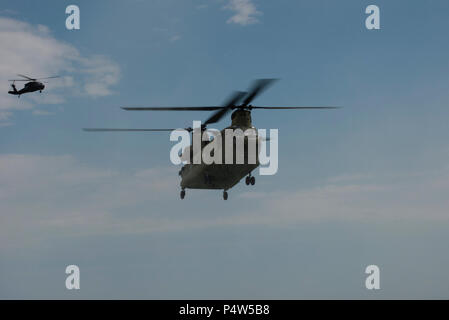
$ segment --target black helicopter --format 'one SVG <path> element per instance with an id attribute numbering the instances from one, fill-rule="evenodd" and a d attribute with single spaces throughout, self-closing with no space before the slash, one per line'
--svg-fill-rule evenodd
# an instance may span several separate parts
<path id="1" fill-rule="evenodd" d="M 56 76 L 41 78 L 32 78 L 24 75 L 18 74 L 18 76 L 23 78 L 25 79 L 16 79 L 8 80 L 12 82 L 11 86 L 13 90 L 8 91 L 9 94 L 16 95 L 17 95 L 19 98 L 21 94 L 38 91 L 41 92 L 44 90 L 45 86 L 42 82 L 36 81 L 39 80 L 50 79 L 54 78 L 58 78 L 60 76 Z M 17 81 L 25 81 L 27 82 L 22 89 L 18 90 L 17 89 L 15 85 L 16 80 Z"/>

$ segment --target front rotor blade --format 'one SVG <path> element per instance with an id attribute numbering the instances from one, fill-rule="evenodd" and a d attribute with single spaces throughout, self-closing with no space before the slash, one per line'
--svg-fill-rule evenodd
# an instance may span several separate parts
<path id="1" fill-rule="evenodd" d="M 248 93 L 247 97 L 243 100 L 242 106 L 246 106 L 250 104 L 252 100 L 254 100 L 258 95 L 264 91 L 278 79 L 257 79 L 259 80 L 255 80 L 252 86 L 248 92 Z"/>
<path id="2" fill-rule="evenodd" d="M 35 81 L 37 79 L 31 78 L 29 77 L 21 74 L 17 74 L 17 75 L 32 81 Z"/>
<path id="3" fill-rule="evenodd" d="M 179 130 L 185 130 L 183 129 L 170 129 L 166 128 L 160 129 L 124 129 L 106 128 L 83 128 L 83 131 L 92 132 L 139 132 L 143 131 L 156 132 L 161 132 Z"/>
<path id="4" fill-rule="evenodd" d="M 51 77 L 37 78 L 34 80 L 42 80 L 47 79 L 58 78 L 61 76 L 51 76 Z"/>
<path id="5" fill-rule="evenodd" d="M 246 95 L 246 92 L 243 92 L 237 91 L 233 93 L 220 110 L 217 111 L 207 119 L 204 123 L 204 125 L 205 125 L 217 122 L 227 113 Z"/>
<path id="6" fill-rule="evenodd" d="M 224 108 L 221 106 L 200 106 L 196 107 L 122 107 L 122 109 L 130 111 L 211 111 L 220 109 Z"/>
<path id="7" fill-rule="evenodd" d="M 250 106 L 249 109 L 270 109 L 275 110 L 280 109 L 278 110 L 285 109 L 338 109 L 343 107 L 337 106 L 308 106 L 290 107 L 274 107 L 256 106 Z"/>

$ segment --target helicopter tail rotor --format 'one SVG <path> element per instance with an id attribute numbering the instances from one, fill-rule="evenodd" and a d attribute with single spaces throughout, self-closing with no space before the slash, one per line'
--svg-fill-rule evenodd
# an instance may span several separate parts
<path id="1" fill-rule="evenodd" d="M 18 93 L 18 92 L 14 83 L 14 82 L 11 84 L 12 90 L 7 92 L 10 94 L 17 95 Z"/>

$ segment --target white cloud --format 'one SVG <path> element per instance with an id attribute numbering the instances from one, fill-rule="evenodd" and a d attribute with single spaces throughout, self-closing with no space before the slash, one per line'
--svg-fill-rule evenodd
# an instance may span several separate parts
<path id="1" fill-rule="evenodd" d="M 234 11 L 235 14 L 227 20 L 227 23 L 232 23 L 239 24 L 245 26 L 251 24 L 257 23 L 259 21 L 256 17 L 262 14 L 261 12 L 257 10 L 255 4 L 250 0 L 229 0 L 229 3 L 224 7 L 229 10 Z"/>
<path id="2" fill-rule="evenodd" d="M 87 56 L 82 55 L 75 47 L 53 37 L 49 28 L 43 25 L 33 25 L 12 18 L 0 17 L 0 82 L 4 85 L 2 90 L 7 90 L 8 79 L 17 78 L 17 73 L 38 77 L 43 77 L 62 74 L 62 78 L 50 80 L 42 94 L 32 94 L 24 95 L 19 99 L 15 96 L 2 93 L 0 97 L 0 111 L 5 113 L 5 110 L 31 109 L 35 104 L 59 104 L 65 102 L 64 97 L 72 95 L 104 96 L 113 93 L 111 88 L 118 83 L 120 76 L 120 70 L 117 64 L 108 58 L 99 55 Z M 24 82 L 17 82 L 18 90 Z M 11 111 L 7 115 L 12 116 Z"/>
<path id="3" fill-rule="evenodd" d="M 46 92 L 46 94 L 38 95 L 29 95 L 28 100 L 34 104 L 45 104 L 43 105 L 50 104 L 61 104 L 65 102 L 65 101 L 64 97 L 56 93 Z"/>
<path id="4" fill-rule="evenodd" d="M 331 179 L 322 186 L 289 191 L 263 193 L 256 190 L 240 194 L 234 189 L 230 191 L 230 200 L 224 205 L 220 195 L 215 193 L 213 198 L 204 198 L 204 191 L 188 191 L 187 199 L 182 201 L 178 199 L 179 181 L 176 167 L 155 168 L 126 172 L 88 166 L 68 155 L 52 156 L 13 154 L 0 154 L 0 247 L 21 246 L 37 241 L 48 241 L 63 232 L 65 236 L 77 236 L 107 234 L 132 234 L 169 231 L 237 225 L 249 225 L 284 226 L 311 221 L 405 221 L 448 220 L 449 169 L 428 174 L 396 177 L 391 181 L 363 174 L 355 175 L 356 179 Z M 215 211 L 209 211 L 212 205 Z"/>
<path id="5" fill-rule="evenodd" d="M 80 58 L 79 60 L 82 66 L 82 71 L 86 76 L 86 83 L 84 87 L 87 93 L 92 96 L 104 96 L 112 94 L 110 87 L 118 83 L 120 76 L 120 69 L 117 64 L 112 61 L 106 57 L 98 55 L 87 58 Z"/>
<path id="6" fill-rule="evenodd" d="M 173 32 L 172 28 L 157 27 L 153 27 L 152 30 L 160 39 L 164 39 L 165 42 L 167 40 L 172 43 L 177 41 L 181 39 L 181 35 Z"/>
<path id="7" fill-rule="evenodd" d="M 164 198 L 170 189 L 170 197 L 176 196 L 179 183 L 175 168 L 160 168 L 138 171 L 133 174 L 123 173 L 108 169 L 91 167 L 84 165 L 69 155 L 55 156 L 47 156 L 28 154 L 2 154 L 0 158 L 0 248 L 21 244 L 30 244 L 35 241 L 48 239 L 48 235 L 63 232 L 68 235 L 141 232 L 145 228 L 157 229 L 163 219 L 154 215 L 154 210 L 146 210 L 147 205 Z M 144 205 L 145 217 L 133 217 L 131 208 Z"/>
<path id="8" fill-rule="evenodd" d="M 4 120 L 6 120 L 11 116 L 11 112 L 2 111 L 1 113 L 0 111 L 0 122 Z"/>
<path id="9" fill-rule="evenodd" d="M 393 220 L 399 221 L 422 220 L 449 220 L 448 208 L 449 202 L 447 195 L 449 191 L 449 170 L 444 169 L 434 172 L 427 172 L 419 174 L 413 173 L 409 175 L 378 175 L 361 174 L 333 177 L 329 179 L 327 183 L 318 187 L 295 190 L 288 192 L 277 192 L 268 194 L 246 193 L 241 196 L 246 199 L 258 199 L 263 205 L 265 214 L 261 215 L 260 219 L 269 221 L 273 224 L 289 224 L 297 222 L 332 220 L 365 221 Z M 268 214 L 275 211 L 275 215 Z"/>
<path id="10" fill-rule="evenodd" d="M 171 42 L 175 42 L 179 40 L 181 37 L 178 35 L 172 35 L 174 36 L 170 37 L 169 41 Z"/>

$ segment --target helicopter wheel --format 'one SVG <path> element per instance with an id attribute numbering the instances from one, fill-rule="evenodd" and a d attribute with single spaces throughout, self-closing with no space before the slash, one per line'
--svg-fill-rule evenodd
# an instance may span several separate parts
<path id="1" fill-rule="evenodd" d="M 42 90 L 38 91 L 41 93 L 42 93 Z"/>
<path id="2" fill-rule="evenodd" d="M 223 199 L 226 200 L 228 199 L 228 195 L 227 191 L 223 191 Z"/>
<path id="3" fill-rule="evenodd" d="M 249 180 L 250 180 L 251 185 L 255 185 L 255 177 L 253 176 L 251 176 Z"/>
<path id="4" fill-rule="evenodd" d="M 250 176 L 247 176 L 245 180 L 246 185 L 249 185 L 250 183 Z"/>
<path id="5" fill-rule="evenodd" d="M 185 198 L 185 190 L 181 190 L 180 194 L 180 198 L 183 199 Z"/>

